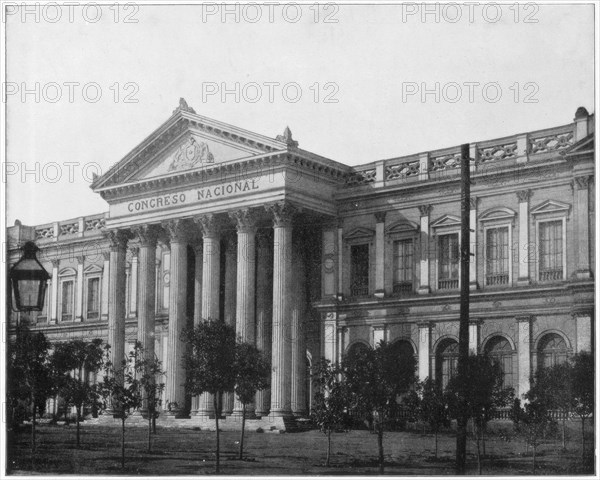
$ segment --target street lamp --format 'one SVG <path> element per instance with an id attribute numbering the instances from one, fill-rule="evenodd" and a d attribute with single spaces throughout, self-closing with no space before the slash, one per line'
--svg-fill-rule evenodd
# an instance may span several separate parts
<path id="1" fill-rule="evenodd" d="M 36 257 L 36 253 L 39 249 L 33 241 L 28 241 L 22 246 L 23 255 L 19 261 L 11 268 L 10 274 L 14 295 L 14 303 L 13 308 L 17 311 L 21 312 L 36 311 L 42 311 L 43 307 L 47 282 L 50 277 Z"/>

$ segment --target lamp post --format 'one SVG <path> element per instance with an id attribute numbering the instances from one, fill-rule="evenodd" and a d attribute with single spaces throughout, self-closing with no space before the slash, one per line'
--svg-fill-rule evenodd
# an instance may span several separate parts
<path id="1" fill-rule="evenodd" d="M 19 261 L 11 268 L 10 275 L 14 296 L 13 309 L 19 312 L 40 311 L 43 309 L 47 282 L 50 277 L 36 257 L 36 253 L 39 249 L 34 242 L 28 241 L 22 246 L 23 255 Z"/>

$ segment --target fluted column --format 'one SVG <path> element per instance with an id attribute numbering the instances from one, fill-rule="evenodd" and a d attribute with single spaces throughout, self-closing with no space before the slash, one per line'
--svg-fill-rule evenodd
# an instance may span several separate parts
<path id="1" fill-rule="evenodd" d="M 230 213 L 230 217 L 236 222 L 237 232 L 237 287 L 236 310 L 236 333 L 242 342 L 255 343 L 255 276 L 256 266 L 255 262 L 256 246 L 256 229 L 257 217 L 256 212 L 246 209 L 241 209 Z M 242 414 L 242 405 L 236 397 L 234 407 L 234 414 Z M 247 408 L 249 416 L 254 414 L 254 405 L 249 405 Z"/>
<path id="2" fill-rule="evenodd" d="M 137 339 L 143 347 L 144 357 L 147 361 L 153 361 L 155 353 L 155 310 L 156 256 L 157 226 L 149 225 L 144 225 L 133 228 L 134 234 L 138 237 L 140 244 L 138 252 L 139 283 L 138 290 L 137 322 L 138 328 L 137 335 Z M 147 401 L 145 401 L 141 412 L 147 412 Z"/>
<path id="3" fill-rule="evenodd" d="M 205 214 L 193 219 L 201 228 L 203 236 L 203 254 L 202 277 L 202 320 L 214 320 L 218 321 L 220 317 L 219 292 L 220 294 L 220 233 L 219 224 L 216 216 L 212 214 Z M 199 405 L 197 415 L 202 416 L 209 416 L 214 414 L 213 401 L 213 396 L 207 393 L 203 393 L 200 397 Z"/>
<path id="4" fill-rule="evenodd" d="M 267 358 L 271 358 L 272 296 L 273 289 L 271 281 L 272 277 L 272 266 L 273 254 L 271 250 L 271 238 L 265 233 L 257 234 L 256 297 L 256 343 L 257 347 Z M 269 413 L 270 405 L 270 389 L 257 391 L 255 404 L 256 406 L 255 414 L 258 416 L 265 416 Z"/>
<path id="5" fill-rule="evenodd" d="M 290 315 L 291 311 L 290 292 L 292 273 L 292 260 L 291 256 L 292 240 L 292 219 L 295 209 L 291 204 L 282 201 L 265 207 L 273 216 L 274 227 L 273 300 L 273 317 L 271 401 L 271 407 L 270 416 L 291 416 L 291 354 Z"/>
<path id="6" fill-rule="evenodd" d="M 110 270 L 108 317 L 108 343 L 111 347 L 110 354 L 110 360 L 116 369 L 120 368 L 121 364 L 124 359 L 125 341 L 125 268 L 127 241 L 129 237 L 128 232 L 121 230 L 112 230 L 107 232 L 107 236 L 110 243 Z M 124 381 L 120 375 L 119 382 Z"/>
<path id="7" fill-rule="evenodd" d="M 291 406 L 294 416 L 298 417 L 302 417 L 306 415 L 306 386 L 305 382 L 306 378 L 306 343 L 305 332 L 306 298 L 305 266 L 304 261 L 300 253 L 300 250 L 297 246 L 293 249 L 292 256 L 292 270 L 293 268 L 292 293 L 291 338 L 291 355 L 292 359 L 291 374 Z"/>
<path id="8" fill-rule="evenodd" d="M 187 240 L 186 223 L 182 220 L 170 220 L 162 225 L 169 234 L 171 248 L 169 302 L 169 326 L 167 342 L 168 355 L 166 363 L 166 398 L 169 404 L 167 409 L 171 415 L 180 416 L 185 415 L 185 372 L 183 361 L 185 345 L 181 338 L 181 334 L 186 324 L 187 314 L 186 310 L 187 288 Z"/>
<path id="9" fill-rule="evenodd" d="M 200 324 L 202 320 L 202 282 L 203 260 L 203 251 L 201 239 L 196 239 L 194 246 L 195 259 L 194 280 L 194 327 Z M 193 396 L 191 400 L 191 415 L 197 415 L 199 407 L 200 396 Z"/>
<path id="10" fill-rule="evenodd" d="M 236 285 L 237 267 L 236 250 L 237 246 L 234 235 L 229 235 L 225 242 L 225 251 L 224 260 L 225 264 L 224 281 L 224 310 L 223 315 L 225 323 L 235 328 L 236 318 L 236 303 L 237 289 Z M 222 397 L 222 411 L 223 415 L 230 415 L 234 409 L 234 391 L 229 392 L 223 392 Z"/>

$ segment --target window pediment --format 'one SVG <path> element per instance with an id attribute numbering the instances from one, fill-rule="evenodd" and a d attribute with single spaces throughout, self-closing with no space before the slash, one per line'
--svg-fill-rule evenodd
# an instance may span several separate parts
<path id="1" fill-rule="evenodd" d="M 484 222 L 502 220 L 508 220 L 513 221 L 516 216 L 516 212 L 509 208 L 505 207 L 494 207 L 483 212 L 479 217 L 479 221 Z"/>
<path id="2" fill-rule="evenodd" d="M 419 232 L 420 227 L 417 223 L 404 220 L 395 223 L 389 226 L 385 230 L 385 235 L 413 235 Z"/>
<path id="3" fill-rule="evenodd" d="M 84 271 L 84 272 L 86 275 L 93 274 L 98 274 L 102 273 L 103 269 L 97 265 L 89 265 Z"/>
<path id="4" fill-rule="evenodd" d="M 74 276 L 76 276 L 76 270 L 72 268 L 65 268 L 59 272 L 59 277 Z"/>
<path id="5" fill-rule="evenodd" d="M 554 200 L 547 200 L 534 208 L 529 212 L 533 215 L 546 214 L 556 214 L 556 213 L 565 215 L 569 213 L 571 206 L 569 204 Z"/>
<path id="6" fill-rule="evenodd" d="M 359 227 L 352 230 L 344 236 L 344 240 L 348 242 L 352 242 L 353 243 L 363 241 L 368 242 L 372 240 L 375 234 L 374 230 L 362 227 Z"/>
<path id="7" fill-rule="evenodd" d="M 432 223 L 430 226 L 432 229 L 436 229 L 450 227 L 460 227 L 461 222 L 459 217 L 452 215 L 444 215 Z"/>

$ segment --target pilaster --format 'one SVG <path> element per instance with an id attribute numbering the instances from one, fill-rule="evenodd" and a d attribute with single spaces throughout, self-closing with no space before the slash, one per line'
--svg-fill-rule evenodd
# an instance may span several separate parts
<path id="1" fill-rule="evenodd" d="M 430 220 L 430 215 L 433 208 L 432 205 L 424 205 L 419 206 L 420 218 L 420 262 L 419 266 L 420 272 L 420 284 L 417 290 L 417 294 L 427 294 L 431 292 L 430 285 L 429 248 L 430 238 L 429 228 Z"/>
<path id="2" fill-rule="evenodd" d="M 517 285 L 522 286 L 529 285 L 530 281 L 529 263 L 530 257 L 530 251 L 533 247 L 529 242 L 529 203 L 530 199 L 533 194 L 532 190 L 524 190 L 516 192 L 517 194 L 519 205 L 519 257 L 518 278 Z"/>

